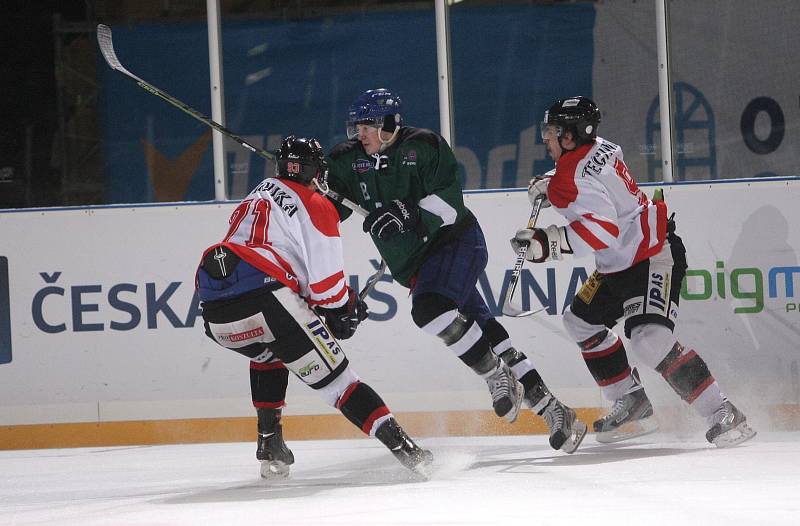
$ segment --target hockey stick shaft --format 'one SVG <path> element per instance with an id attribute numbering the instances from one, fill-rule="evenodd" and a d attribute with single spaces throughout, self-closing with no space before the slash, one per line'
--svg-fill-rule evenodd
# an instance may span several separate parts
<path id="1" fill-rule="evenodd" d="M 385 272 L 387 266 L 385 260 L 381 260 L 380 266 L 378 267 L 377 271 L 368 278 L 366 284 L 359 293 L 359 299 L 364 300 L 374 288 L 377 283 Z"/>
<path id="2" fill-rule="evenodd" d="M 142 79 L 125 68 L 119 60 L 114 49 L 113 44 L 111 28 L 100 23 L 97 27 L 97 36 L 99 47 L 106 61 L 112 69 L 118 71 L 134 81 L 141 88 L 167 102 L 190 116 L 225 135 L 252 152 L 268 160 L 275 160 L 274 154 L 251 144 L 242 137 L 171 95 Z M 369 213 L 364 208 L 333 191 L 329 190 L 324 194 L 364 217 Z"/>
<path id="3" fill-rule="evenodd" d="M 531 314 L 538 311 L 524 311 L 514 308 L 511 301 L 519 280 L 524 263 L 526 259 L 526 255 L 529 243 L 521 244 L 518 250 L 515 263 L 503 303 L 505 312 L 507 309 L 509 315 L 520 316 Z M 535 227 L 541 209 L 545 198 L 546 197 L 542 194 L 535 199 L 531 213 L 526 228 L 531 229 Z"/>

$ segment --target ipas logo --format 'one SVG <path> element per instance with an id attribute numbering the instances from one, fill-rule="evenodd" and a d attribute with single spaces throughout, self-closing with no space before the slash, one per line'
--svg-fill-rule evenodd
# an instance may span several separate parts
<path id="1" fill-rule="evenodd" d="M 10 318 L 10 302 L 9 285 L 8 262 L 6 257 L 0 256 L 0 364 L 10 363 L 12 359 L 11 329 Z"/>

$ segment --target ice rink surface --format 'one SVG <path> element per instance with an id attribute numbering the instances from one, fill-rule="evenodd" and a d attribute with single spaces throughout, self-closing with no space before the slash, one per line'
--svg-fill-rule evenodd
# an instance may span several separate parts
<path id="1" fill-rule="evenodd" d="M 435 465 L 430 481 L 416 481 L 376 440 L 295 441 L 289 444 L 297 458 L 290 477 L 277 482 L 259 479 L 254 443 L 242 443 L 9 451 L 0 452 L 0 524 L 75 525 L 345 525 L 559 525 L 759 525 L 800 524 L 800 432 L 761 433 L 748 443 L 729 449 L 717 449 L 703 441 L 703 437 L 656 434 L 615 445 L 599 445 L 590 434 L 575 455 L 551 451 L 544 436 L 428 438 L 418 441 L 435 452 Z"/>

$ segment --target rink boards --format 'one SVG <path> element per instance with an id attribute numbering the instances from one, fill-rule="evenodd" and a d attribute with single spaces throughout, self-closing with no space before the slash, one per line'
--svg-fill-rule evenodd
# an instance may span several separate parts
<path id="1" fill-rule="evenodd" d="M 204 335 L 194 290 L 194 270 L 203 249 L 224 236 L 233 202 L 14 211 L 0 214 L 0 449 L 138 443 L 203 442 L 251 439 L 254 431 L 247 360 L 210 342 Z M 678 338 L 704 357 L 725 392 L 763 427 L 796 429 L 800 391 L 797 348 L 800 323 L 800 213 L 797 209 L 800 182 L 796 179 L 685 184 L 664 187 L 666 198 L 688 250 L 689 268 L 680 306 Z M 485 384 L 458 361 L 440 342 L 416 329 L 410 317 L 408 292 L 385 276 L 368 300 L 373 315 L 343 347 L 355 369 L 418 434 L 449 435 L 542 432 L 542 421 L 527 416 L 511 427 L 493 416 Z M 546 306 L 545 312 L 526 318 L 502 320 L 518 347 L 533 359 L 551 389 L 589 420 L 598 414 L 604 404 L 575 346 L 562 331 L 561 313 L 594 266 L 590 258 L 524 267 L 515 300 L 526 307 Z M 491 261 L 478 287 L 496 314 L 515 259 L 507 240 L 525 223 L 531 210 L 524 190 L 466 193 L 465 200 L 484 226 Z M 359 435 L 335 410 L 324 405 L 309 388 L 292 379 L 287 396 L 287 434 L 294 438 L 330 438 Z M 362 285 L 380 260 L 357 219 L 343 223 L 347 270 L 353 287 Z M 686 416 L 676 397 L 654 372 L 642 371 L 646 387 L 662 415 Z M 539 225 L 562 222 L 551 210 L 542 211 Z"/>

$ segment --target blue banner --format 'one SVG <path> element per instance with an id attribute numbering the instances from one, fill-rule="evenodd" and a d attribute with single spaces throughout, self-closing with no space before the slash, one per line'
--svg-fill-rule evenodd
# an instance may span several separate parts
<path id="1" fill-rule="evenodd" d="M 287 22 L 271 20 L 224 21 L 222 33 L 226 126 L 260 148 L 274 149 L 282 136 L 291 133 L 319 138 L 327 150 L 344 139 L 344 123 L 348 105 L 365 90 L 385 86 L 403 97 L 405 124 L 439 131 L 435 20 L 432 9 L 355 14 Z M 587 3 L 550 6 L 459 7 L 451 9 L 455 142 L 466 188 L 518 187 L 550 166 L 538 135 L 538 124 L 545 109 L 558 97 L 592 93 L 594 5 Z M 123 75 L 107 67 L 98 53 L 105 155 L 104 169 L 111 203 L 214 199 L 209 128 L 144 90 Z M 205 114 L 210 115 L 209 76 L 206 24 L 145 24 L 113 28 L 116 51 L 122 63 L 135 74 Z M 248 189 L 265 177 L 264 159 L 227 148 L 226 160 L 231 184 Z"/>

